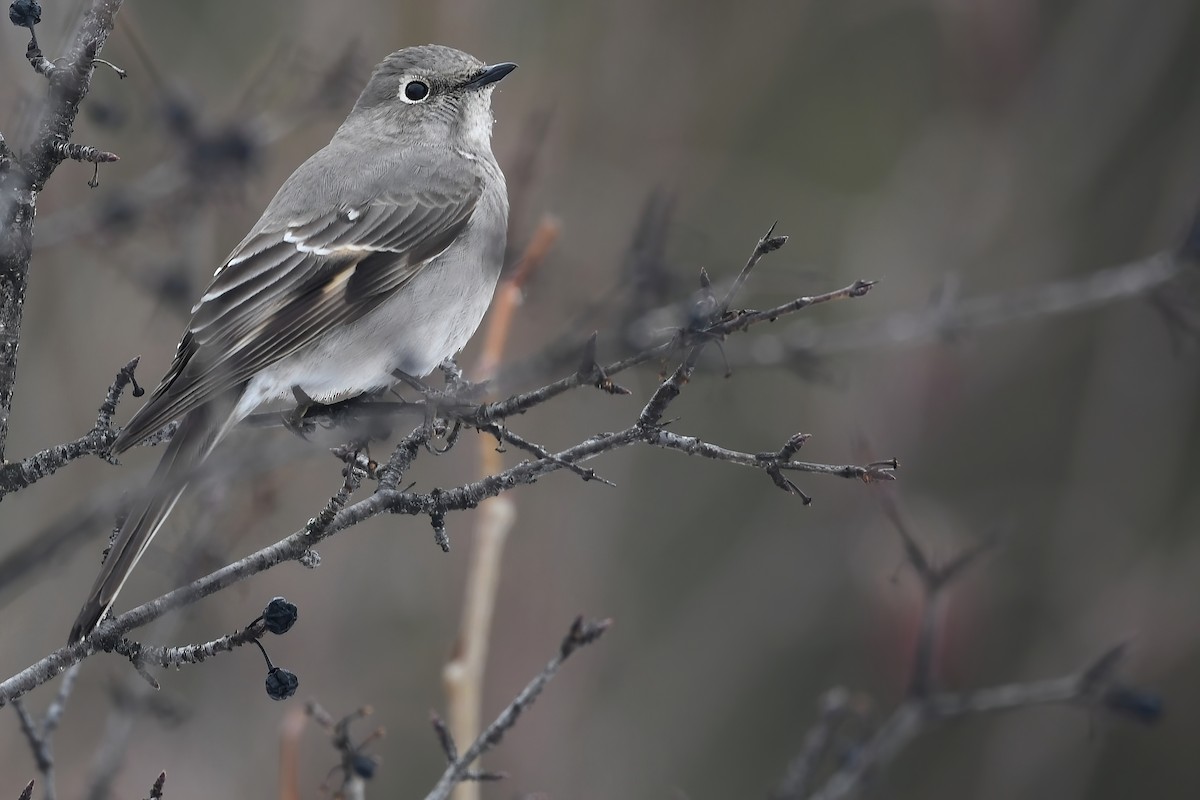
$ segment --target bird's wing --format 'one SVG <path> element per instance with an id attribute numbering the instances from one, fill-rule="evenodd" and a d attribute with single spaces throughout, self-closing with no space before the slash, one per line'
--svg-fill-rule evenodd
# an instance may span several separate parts
<path id="1" fill-rule="evenodd" d="M 481 194 L 481 178 L 465 171 L 423 170 L 418 168 L 421 190 L 408 191 L 402 186 L 364 201 L 323 209 L 318 213 L 258 226 L 227 259 L 196 307 L 170 370 L 147 403 L 131 420 L 113 445 L 116 452 L 122 451 L 215 396 L 243 384 L 261 370 L 290 355 L 334 329 L 363 317 L 416 275 L 455 240 L 470 220 Z"/>

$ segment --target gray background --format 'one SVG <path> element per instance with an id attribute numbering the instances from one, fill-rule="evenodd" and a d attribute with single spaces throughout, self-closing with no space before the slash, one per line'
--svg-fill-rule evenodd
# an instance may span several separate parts
<path id="1" fill-rule="evenodd" d="M 526 208 L 558 216 L 564 235 L 526 295 L 509 352 L 533 355 L 614 286 L 642 201 L 657 186 L 679 193 L 666 255 L 680 298 L 701 269 L 729 279 L 773 219 L 792 241 L 760 266 L 743 300 L 756 308 L 870 277 L 883 280 L 867 299 L 812 309 L 801 322 L 823 328 L 927 308 L 951 275 L 967 297 L 1080 276 L 1174 245 L 1200 196 L 1200 8 L 1188 1 L 746 2 L 697 4 L 673 0 L 409 3 L 222 0 L 204 3 L 127 3 L 104 55 L 131 71 L 126 82 L 98 71 L 76 138 L 122 155 L 89 191 L 90 166 L 64 163 L 41 200 L 8 458 L 85 433 L 117 367 L 139 352 L 146 384 L 165 372 L 189 304 L 286 175 L 333 133 L 370 66 L 398 46 L 435 41 L 521 65 L 496 94 L 495 152 L 510 166 L 532 113 L 554 110 Z M 677 429 L 748 451 L 775 449 L 794 430 L 815 434 L 803 456 L 837 463 L 894 455 L 902 460 L 900 498 L 920 538 L 941 558 L 996 531 L 1005 543 L 953 592 L 938 664 L 948 686 L 965 687 L 1068 673 L 1123 638 L 1134 644 L 1127 675 L 1164 693 L 1169 713 L 1155 730 L 1059 707 L 956 722 L 923 739 L 875 781 L 876 795 L 896 798 L 1193 796 L 1200 791 L 1196 670 L 1200 669 L 1196 347 L 1177 349 L 1160 313 L 1142 301 L 900 346 L 881 338 L 820 359 L 759 368 L 740 363 L 793 321 L 730 342 L 736 374 L 726 381 L 714 355 L 671 411 Z M 542 665 L 575 613 L 614 617 L 617 625 L 602 643 L 580 655 L 486 763 L 512 776 L 485 796 L 760 798 L 779 780 L 829 686 L 849 686 L 879 719 L 903 695 L 921 592 L 866 486 L 834 479 L 803 479 L 812 507 L 780 492 L 760 473 L 661 451 L 625 450 L 594 463 L 616 490 L 557 474 L 514 493 L 519 517 L 506 554 L 485 696 L 492 714 Z M 273 593 L 298 603 L 302 619 L 291 635 L 269 642 L 272 658 L 300 674 L 301 691 L 336 713 L 370 702 L 389 732 L 373 794 L 419 797 L 443 767 L 426 716 L 443 705 L 438 673 L 454 641 L 473 517 L 451 515 L 452 553 L 440 554 L 423 519 L 377 518 L 326 543 L 317 572 L 286 565 L 201 603 L 162 633 L 173 642 L 209 639 L 247 623 Z M 113 796 L 141 797 L 164 768 L 169 796 L 268 797 L 275 793 L 279 722 L 288 708 L 264 697 L 259 656 L 245 650 L 162 678 L 160 700 L 185 715 L 181 724 L 140 717 Z M 247 437 L 270 454 L 268 469 L 190 493 L 121 597 L 122 609 L 172 588 L 188 529 L 206 532 L 188 577 L 269 543 L 302 525 L 339 483 L 338 464 L 323 451 L 277 431 Z M 94 574 L 106 523 L 78 548 L 43 563 L 0 591 L 0 672 L 8 676 L 60 644 Z M 144 479 L 156 454 L 139 449 L 118 469 L 90 459 L 3 503 L 0 555 Z M 269 138 L 247 172 L 203 173 L 181 192 L 164 191 L 188 144 L 167 130 L 154 74 L 188 102 L 204 132 L 252 116 L 254 135 Z M 115 656 L 88 660 L 57 741 L 62 794 L 76 797 L 88 783 L 115 686 L 137 686 Z M 576 392 L 512 424 L 551 447 L 629 424 L 655 384 L 654 368 L 622 376 L 633 397 Z M 25 33 L 7 26 L 0 36 L 2 126 L 9 139 L 44 82 L 24 64 Z M 0 719 L 0 796 L 15 797 L 35 771 L 13 716 Z M 411 478 L 424 487 L 468 481 L 476 470 L 474 441 L 438 460 L 423 456 Z M 126 234 L 90 222 L 124 190 L 167 195 Z M 318 732 L 305 736 L 303 784 L 311 797 L 336 756 Z M 48 2 L 39 35 L 49 55 L 61 47 L 72 9 Z M 311 96 L 347 46 L 355 56 L 348 90 Z M 129 28 L 136 26 L 154 69 L 136 55 Z"/>

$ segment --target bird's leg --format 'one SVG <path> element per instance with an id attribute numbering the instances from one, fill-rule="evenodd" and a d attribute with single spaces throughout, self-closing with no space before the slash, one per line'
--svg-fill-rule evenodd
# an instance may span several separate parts
<path id="1" fill-rule="evenodd" d="M 360 447 L 359 443 L 365 443 L 374 440 L 384 440 L 391 436 L 392 428 L 389 418 L 383 415 L 371 413 L 368 407 L 376 393 L 372 392 L 364 393 L 331 403 L 322 403 L 309 396 L 298 384 L 290 388 L 297 403 L 296 407 L 282 415 L 283 426 L 305 439 L 320 425 L 331 428 L 346 427 L 350 429 L 352 437 L 347 447 Z"/>
<path id="2" fill-rule="evenodd" d="M 315 424 L 305 418 L 309 410 L 320 405 L 297 384 L 290 387 L 297 404 L 295 408 L 282 414 L 283 426 L 301 438 L 307 440 L 309 434 L 315 430 Z"/>
<path id="3" fill-rule="evenodd" d="M 394 378 L 420 393 L 426 397 L 437 394 L 437 390 L 430 386 L 421 379 L 399 369 L 395 369 L 391 373 Z"/>

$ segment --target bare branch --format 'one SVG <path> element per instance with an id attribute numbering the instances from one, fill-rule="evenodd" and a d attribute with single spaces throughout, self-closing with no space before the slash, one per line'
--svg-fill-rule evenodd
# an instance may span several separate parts
<path id="1" fill-rule="evenodd" d="M 37 768 L 42 777 L 46 800 L 53 800 L 57 797 L 55 778 L 55 763 L 52 746 L 54 733 L 57 729 L 74 686 L 78 670 L 77 664 L 68 669 L 64 675 L 58 691 L 49 706 L 40 725 L 33 717 L 20 700 L 15 701 L 13 705 L 22 731 L 32 751 Z"/>
<path id="2" fill-rule="evenodd" d="M 81 22 L 63 66 L 57 66 L 42 55 L 35 36 L 31 40 L 28 55 L 34 68 L 50 80 L 35 140 L 29 150 L 0 174 L 0 197 L 5 198 L 0 213 L 0 462 L 4 456 L 16 374 L 17 354 L 33 241 L 33 223 L 36 197 L 58 165 L 66 156 L 62 146 L 70 141 L 80 104 L 89 91 L 96 59 L 112 30 L 122 0 L 94 0 Z M 36 20 L 30 20 L 31 36 Z"/>
<path id="3" fill-rule="evenodd" d="M 95 454 L 105 456 L 119 431 L 112 427 L 112 418 L 125 387 L 133 382 L 135 397 L 142 393 L 134 378 L 134 372 L 139 359 L 135 357 L 119 371 L 100 407 L 95 427 L 85 435 L 71 442 L 47 448 L 19 462 L 0 464 L 0 500 L 8 494 L 26 488 L 41 479 L 56 472 L 60 467 L 85 456 Z"/>
<path id="4" fill-rule="evenodd" d="M 163 770 L 156 779 L 151 788 L 148 800 L 162 800 L 166 777 L 165 772 Z"/>
<path id="5" fill-rule="evenodd" d="M 629 394 L 628 390 L 613 383 L 612 376 L 641 365 L 665 358 L 678 351 L 688 350 L 735 332 L 743 332 L 757 324 L 795 313 L 811 306 L 837 300 L 864 297 L 875 283 L 870 281 L 857 280 L 847 286 L 827 293 L 797 298 L 783 305 L 764 312 L 751 311 L 731 312 L 722 320 L 690 330 L 682 330 L 672 339 L 603 366 L 596 364 L 594 337 L 587 341 L 582 365 L 575 373 L 535 389 L 512 395 L 502 400 L 475 405 L 469 397 L 458 398 L 451 394 L 438 398 L 437 410 L 476 427 L 522 414 L 573 389 L 589 386 L 614 394 Z M 339 426 L 377 416 L 391 416 L 401 414 L 423 415 L 427 413 L 425 402 L 405 402 L 379 401 L 363 398 L 326 406 L 316 405 L 304 413 L 304 421 L 329 426 Z M 660 404 L 664 410 L 694 371 L 695 363 L 685 370 L 686 360 L 646 406 L 652 414 L 661 415 Z M 283 425 L 278 413 L 251 415 L 247 422 L 264 427 Z M 486 391 L 505 384 L 506 378 L 502 376 L 494 381 L 486 381 L 472 386 L 473 392 Z"/>
<path id="6" fill-rule="evenodd" d="M 478 758 L 501 741 L 506 733 L 514 726 L 520 714 L 533 704 L 547 684 L 557 673 L 565 661 L 578 649 L 599 639 L 611 624 L 610 619 L 585 623 L 581 617 L 576 619 L 560 646 L 558 654 L 548 662 L 541 672 L 528 684 L 460 757 L 450 763 L 432 791 L 426 796 L 426 800 L 445 800 L 451 793 L 455 785 L 465 779 L 471 779 L 469 768 Z M 448 757 L 456 748 L 443 727 L 439 732 L 439 738 Z M 474 779 L 492 779 L 489 774 Z M 440 725 L 435 722 L 435 730 Z"/>
<path id="7" fill-rule="evenodd" d="M 184 605 L 191 604 L 215 592 L 286 561 L 302 559 L 319 541 L 381 513 L 428 515 L 438 524 L 448 512 L 475 508 L 483 500 L 534 482 L 571 464 L 580 464 L 606 452 L 646 441 L 647 431 L 636 424 L 624 430 L 595 436 L 550 456 L 520 463 L 494 475 L 450 489 L 421 493 L 385 488 L 400 483 L 398 479 L 430 432 L 423 426 L 400 443 L 384 470 L 379 486 L 372 495 L 315 521 L 276 543 L 104 623 L 85 640 L 56 651 L 0 684 L 0 706 L 52 678 L 61 670 L 98 650 L 113 649 L 124 634 Z M 842 477 L 860 479 L 889 471 L 892 466 L 834 466 L 791 462 L 783 466 Z"/>
<path id="8" fill-rule="evenodd" d="M 845 688 L 835 688 L 827 692 L 819 702 L 819 720 L 810 730 L 805 738 L 800 752 L 788 766 L 785 776 L 773 796 L 774 800 L 787 800 L 805 797 L 820 765 L 827 757 L 839 728 L 846 719 L 854 713 L 850 694 Z"/>
<path id="9" fill-rule="evenodd" d="M 808 498 L 781 474 L 785 471 L 804 471 L 870 481 L 891 479 L 897 462 L 836 466 L 791 460 L 806 438 L 794 435 L 777 453 L 751 454 L 725 449 L 661 429 L 657 422 L 688 379 L 705 344 L 736 330 L 744 330 L 758 319 L 753 312 L 727 312 L 734 293 L 730 291 L 722 305 L 697 318 L 696 325 L 679 333 L 673 340 L 601 369 L 596 365 L 594 343 L 585 349 L 583 365 L 573 376 L 529 393 L 479 407 L 456 399 L 453 392 L 462 391 L 462 381 L 451 371 L 451 392 L 427 392 L 424 407 L 425 422 L 402 440 L 382 467 L 345 447 L 338 456 L 346 465 L 344 482 L 320 514 L 298 531 L 246 557 L 101 624 L 86 640 L 58 650 L 0 684 L 0 705 L 9 702 L 100 649 L 125 654 L 152 685 L 155 681 L 144 668 L 149 659 L 168 664 L 192 663 L 246 641 L 259 642 L 254 636 L 227 637 L 202 645 L 154 649 L 122 638 L 129 632 L 169 612 L 287 561 L 295 560 L 312 567 L 320 560 L 312 548 L 324 539 L 382 512 L 429 516 L 439 545 L 448 550 L 446 518 L 450 512 L 476 508 L 481 502 L 563 469 L 590 479 L 595 474 L 579 465 L 604 453 L 636 444 L 649 444 L 763 469 L 780 486 Z M 494 421 L 535 406 L 568 389 L 589 383 L 611 392 L 620 391 L 608 376 L 679 348 L 686 352 L 680 367 L 657 388 L 634 424 L 624 430 L 592 436 L 557 453 L 497 426 Z M 434 488 L 425 493 L 398 489 L 402 477 L 439 428 L 431 417 L 434 413 L 447 413 L 457 430 L 460 425 L 474 426 L 538 456 L 451 489 Z M 791 301 L 792 311 L 829 300 L 863 296 L 872 284 L 858 280 L 841 290 Z M 769 233 L 758 242 L 741 274 L 743 283 L 761 257 L 779 247 L 784 240 Z M 125 377 L 132 381 L 132 364 L 120 373 L 98 420 L 109 421 Z M 371 496 L 350 504 L 350 497 L 369 473 L 379 480 Z M 544 253 L 553 232 L 534 240 L 537 254 Z M 296 681 L 291 674 L 289 694 Z"/>
<path id="10" fill-rule="evenodd" d="M 372 778 L 378 765 L 378 757 L 365 753 L 365 748 L 387 734 L 383 727 L 376 728 L 361 741 L 356 743 L 351 736 L 350 727 L 355 721 L 371 716 L 374 712 L 371 706 L 363 706 L 336 720 L 313 699 L 305 703 L 304 716 L 296 716 L 284 726 L 286 757 L 281 757 L 281 800 L 299 800 L 298 775 L 298 740 L 305 717 L 311 719 L 330 733 L 333 746 L 339 753 L 340 763 L 330 771 L 330 778 L 340 774 L 341 780 L 334 795 L 341 800 L 352 800 L 365 797 L 366 782 Z M 328 779 L 320 787 L 327 792 L 334 789 Z"/>
<path id="11" fill-rule="evenodd" d="M 917 344 L 957 336 L 991 327 L 1088 311 L 1116 302 L 1143 297 L 1161 299 L 1164 292 L 1177 293 L 1182 288 L 1172 282 L 1184 274 L 1189 262 L 1174 252 L 1160 252 L 1134 261 L 1094 271 L 1080 277 L 976 297 L 956 298 L 926 308 L 897 312 L 881 318 L 816 326 L 797 326 L 768 335 L 779 346 L 768 348 L 757 347 L 755 356 L 746 360 L 761 366 L 784 362 L 800 357 L 835 354 L 855 350 Z"/>
<path id="12" fill-rule="evenodd" d="M 805 795 L 814 770 L 814 742 L 828 741 L 828 720 L 825 715 L 809 735 L 801 754 L 795 760 L 779 790 L 778 797 L 829 800 L 847 797 L 856 791 L 866 776 L 891 760 L 922 732 L 942 720 L 973 714 L 1048 704 L 1077 704 L 1128 717 L 1146 723 L 1154 722 L 1161 712 L 1161 702 L 1155 694 L 1126 685 L 1115 675 L 1126 648 L 1119 644 L 1076 673 L 1059 678 L 959 692 L 937 691 L 935 656 L 940 636 L 940 616 L 949 586 L 996 543 L 996 537 L 989 537 L 940 566 L 934 564 L 921 548 L 894 499 L 886 491 L 878 494 L 883 510 L 901 538 L 907 558 L 919 578 L 926 598 L 913 655 L 913 672 L 907 697 L 865 742 L 856 748 L 856 756 L 838 767 L 821 788 L 810 795 Z"/>
<path id="13" fill-rule="evenodd" d="M 127 639 L 122 639 L 112 647 L 112 651 L 126 657 L 137 667 L 151 664 L 166 668 L 178 668 L 182 666 L 202 663 L 220 653 L 230 652 L 238 647 L 254 642 L 266 634 L 266 626 L 260 620 L 244 629 L 208 642 L 170 647 L 146 645 Z"/>
<path id="14" fill-rule="evenodd" d="M 1125 714 L 1124 710 L 1113 707 L 1110 698 L 1114 690 L 1135 692 L 1143 698 L 1144 711 L 1130 716 L 1146 724 L 1157 721 L 1160 705 L 1156 695 L 1138 690 L 1132 690 L 1117 681 L 1113 673 L 1117 664 L 1110 650 L 1097 662 L 1073 674 L 1054 679 L 1006 685 L 964 692 L 935 694 L 925 698 L 911 698 L 900 705 L 869 739 L 858 750 L 856 756 L 835 772 L 819 791 L 809 795 L 810 800 L 833 800 L 850 796 L 868 774 L 890 761 L 920 734 L 938 722 L 970 714 L 1009 710 L 1049 704 L 1080 705 L 1098 710 Z M 1102 675 L 1096 675 L 1096 667 L 1103 664 Z"/>
<path id="15" fill-rule="evenodd" d="M 865 482 L 895 480 L 894 472 L 900 466 L 896 460 L 892 460 L 864 465 L 834 465 L 781 459 L 779 453 L 764 453 L 752 454 L 728 449 L 717 445 L 706 443 L 695 437 L 681 435 L 659 429 L 653 429 L 646 432 L 644 441 L 651 445 L 739 465 L 761 469 L 769 473 L 779 470 L 806 472 L 861 480 Z"/>

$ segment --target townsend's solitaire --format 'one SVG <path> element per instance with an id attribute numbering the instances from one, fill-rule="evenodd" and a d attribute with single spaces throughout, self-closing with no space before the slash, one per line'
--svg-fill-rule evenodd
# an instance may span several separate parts
<path id="1" fill-rule="evenodd" d="M 147 489 L 135 502 L 72 629 L 70 642 L 81 640 L 94 629 L 182 493 L 186 477 L 232 427 L 264 403 L 302 396 L 326 403 L 389 387 L 398 371 L 419 378 L 459 351 L 477 329 L 491 300 L 505 251 L 508 205 L 505 179 L 491 151 L 491 90 L 516 64 L 489 65 L 449 47 L 430 45 L 398 50 L 377 66 L 357 102 L 329 144 L 308 159 L 284 183 L 248 235 L 227 258 L 196 305 L 168 374 L 115 440 L 111 452 L 121 453 L 177 418 L 181 421 Z"/>

